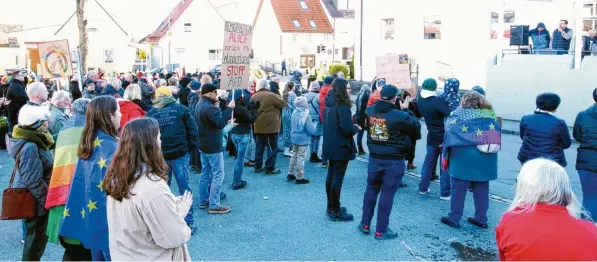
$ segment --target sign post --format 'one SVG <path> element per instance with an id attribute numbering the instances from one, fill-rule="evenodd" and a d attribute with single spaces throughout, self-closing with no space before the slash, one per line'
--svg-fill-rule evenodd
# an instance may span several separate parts
<path id="1" fill-rule="evenodd" d="M 376 59 L 376 66 L 377 78 L 384 78 L 387 84 L 391 84 L 395 86 L 408 92 L 411 96 L 416 97 L 417 93 L 416 86 L 413 86 L 411 82 L 411 77 L 409 65 L 408 55 L 406 54 L 395 55 L 393 54 L 382 56 L 378 56 Z"/>
<path id="2" fill-rule="evenodd" d="M 220 84 L 220 89 L 225 90 L 244 89 L 248 88 L 250 67 L 250 58 L 252 43 L 252 26 L 250 25 L 225 21 L 225 27 L 222 63 L 222 74 Z"/>

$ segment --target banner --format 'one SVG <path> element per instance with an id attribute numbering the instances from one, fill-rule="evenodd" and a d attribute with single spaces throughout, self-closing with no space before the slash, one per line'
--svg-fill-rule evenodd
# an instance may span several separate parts
<path id="1" fill-rule="evenodd" d="M 38 45 L 38 51 L 39 53 L 42 72 L 41 73 L 44 78 L 55 78 L 68 77 L 73 75 L 72 65 L 71 60 L 68 42 L 68 40 L 61 40 L 57 41 L 40 43 Z"/>
<path id="2" fill-rule="evenodd" d="M 223 50 L 220 89 L 224 90 L 241 89 L 247 89 L 249 86 L 250 60 L 252 41 L 252 26 L 250 25 L 226 21 L 225 24 L 225 28 Z"/>
<path id="3" fill-rule="evenodd" d="M 378 56 L 376 59 L 376 68 L 377 78 L 384 78 L 387 84 L 392 84 L 399 88 L 409 92 L 415 98 L 417 93 L 416 86 L 412 85 L 411 81 L 411 77 L 408 56 L 407 54 L 394 55 L 390 54 L 383 56 Z"/>

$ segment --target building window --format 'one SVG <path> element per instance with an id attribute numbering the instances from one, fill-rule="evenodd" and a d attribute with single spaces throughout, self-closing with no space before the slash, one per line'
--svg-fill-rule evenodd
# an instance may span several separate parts
<path id="1" fill-rule="evenodd" d="M 184 32 L 191 32 L 191 23 L 185 23 L 184 26 Z"/>
<path id="2" fill-rule="evenodd" d="M 491 12 L 490 31 L 490 39 L 496 39 L 498 38 L 498 34 L 496 33 L 499 22 L 499 14 L 496 12 Z M 504 18 L 503 20 L 506 24 L 506 21 L 513 21 L 507 23 L 513 23 L 514 21 L 514 11 L 512 10 L 508 10 L 504 12 Z M 509 26 L 505 26 L 503 33 L 503 38 L 510 38 L 510 31 Z"/>
<path id="3" fill-rule="evenodd" d="M 104 52 L 104 63 L 113 63 L 114 61 L 114 50 L 112 49 L 105 49 Z"/>
<path id="4" fill-rule="evenodd" d="M 381 28 L 382 36 L 381 36 L 383 40 L 393 40 L 394 38 L 394 26 L 395 28 L 394 22 L 394 18 L 388 18 L 386 19 L 382 19 L 381 22 Z"/>
<path id="5" fill-rule="evenodd" d="M 292 34 L 292 41 L 295 42 L 297 41 L 298 35 L 299 34 Z"/>
<path id="6" fill-rule="evenodd" d="M 513 10 L 505 10 L 504 14 L 504 18 L 503 20 L 505 24 L 510 24 L 515 22 L 515 11 Z"/>
<path id="7" fill-rule="evenodd" d="M 209 50 L 209 54 L 208 59 L 211 60 L 221 60 L 222 56 L 222 50 L 220 49 L 216 49 L 218 50 Z"/>
<path id="8" fill-rule="evenodd" d="M 424 19 L 424 39 L 441 39 L 441 20 L 439 16 L 435 15 L 433 16 L 425 16 Z"/>
<path id="9" fill-rule="evenodd" d="M 327 42 L 329 41 L 329 38 L 330 34 L 324 34 L 324 41 Z"/>
<path id="10" fill-rule="evenodd" d="M 300 28 L 301 26 L 299 20 L 295 19 L 292 20 L 292 21 L 295 28 Z"/>
<path id="11" fill-rule="evenodd" d="M 317 28 L 317 26 L 314 20 L 309 20 L 309 25 L 310 23 L 311 28 Z"/>
<path id="12" fill-rule="evenodd" d="M 304 11 L 308 10 L 308 7 L 305 0 L 299 0 L 299 4 L 300 4 L 302 10 Z"/>
<path id="13" fill-rule="evenodd" d="M 590 3 L 588 4 L 584 4 L 583 9 L 583 31 L 586 32 L 590 30 L 594 30 L 597 29 L 597 3 Z"/>
<path id="14" fill-rule="evenodd" d="M 339 54 L 339 49 L 337 48 L 334 49 L 334 54 L 337 55 Z"/>

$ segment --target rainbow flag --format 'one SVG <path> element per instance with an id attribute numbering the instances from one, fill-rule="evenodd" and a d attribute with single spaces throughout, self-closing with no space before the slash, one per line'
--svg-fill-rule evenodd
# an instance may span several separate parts
<path id="1" fill-rule="evenodd" d="M 60 236 L 79 240 L 85 248 L 93 250 L 100 250 L 105 252 L 109 252 L 108 231 L 106 201 L 106 193 L 103 188 L 103 180 L 109 166 L 110 166 L 118 145 L 118 138 L 112 137 L 100 130 L 98 130 L 93 143 L 93 149 L 90 157 L 86 160 L 78 159 L 67 202 L 63 213 L 63 217 L 59 232 Z"/>
<path id="2" fill-rule="evenodd" d="M 75 171 L 77 160 L 77 151 L 79 143 L 85 123 L 85 115 L 75 115 L 69 119 L 61 130 L 58 135 L 54 157 L 54 164 L 45 205 L 45 208 L 50 210 L 48 219 L 48 223 L 46 233 L 51 243 L 59 244 L 58 234 L 59 228 L 63 215 L 65 205 L 69 194 L 71 182 Z M 72 244 L 77 244 L 72 241 L 67 241 Z"/>

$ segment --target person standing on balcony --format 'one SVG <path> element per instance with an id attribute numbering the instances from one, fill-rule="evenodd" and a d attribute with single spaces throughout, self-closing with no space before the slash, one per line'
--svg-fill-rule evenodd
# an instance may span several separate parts
<path id="1" fill-rule="evenodd" d="M 590 36 L 584 36 L 583 39 L 583 47 L 582 58 L 583 58 L 588 55 L 590 56 L 592 55 L 597 56 L 597 41 L 596 30 L 591 30 L 588 32 Z"/>
<path id="2" fill-rule="evenodd" d="M 545 50 L 548 49 L 550 44 L 551 38 L 549 31 L 547 31 L 544 23 L 540 22 L 535 29 L 530 30 L 529 35 L 532 41 L 532 45 L 533 53 L 536 54 L 545 54 Z"/>
<path id="3" fill-rule="evenodd" d="M 573 35 L 573 30 L 567 27 L 569 21 L 565 20 L 561 20 L 560 25 L 558 29 L 554 30 L 553 37 L 551 44 L 552 49 L 556 50 L 556 54 L 559 55 L 567 54 L 570 47 L 571 42 Z"/>

